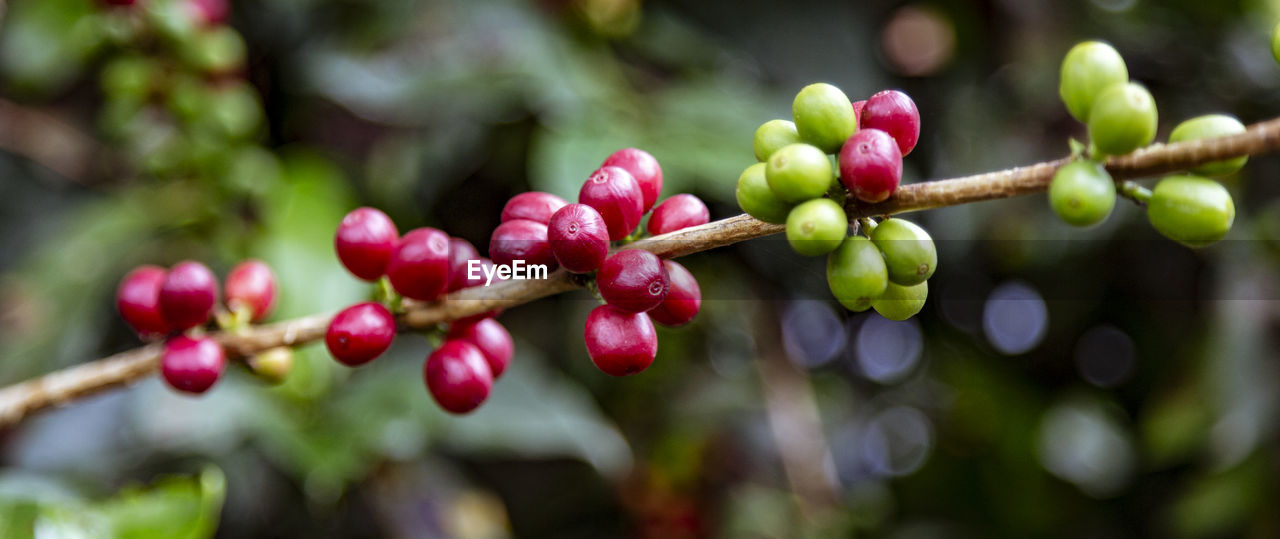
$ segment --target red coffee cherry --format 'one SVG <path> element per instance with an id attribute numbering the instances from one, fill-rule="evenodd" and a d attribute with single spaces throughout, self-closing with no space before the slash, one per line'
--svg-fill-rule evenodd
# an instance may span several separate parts
<path id="1" fill-rule="evenodd" d="M 510 265 L 516 260 L 523 260 L 525 264 L 540 264 L 547 265 L 549 269 L 554 269 L 556 262 L 551 252 L 548 240 L 548 227 L 544 224 L 524 219 L 503 222 L 494 230 L 490 241 L 489 252 L 494 264 Z"/>
<path id="2" fill-rule="evenodd" d="M 853 195 L 864 202 L 873 203 L 880 202 L 886 199 L 896 190 L 902 176 L 902 155 L 892 137 L 884 131 L 872 128 L 858 130 L 844 145 L 839 155 L 840 180 Z"/>
<path id="3" fill-rule="evenodd" d="M 206 26 L 212 26 L 226 22 L 229 17 L 230 7 L 227 0 L 185 0 L 189 10 L 193 15 L 196 21 Z"/>
<path id="4" fill-rule="evenodd" d="M 661 259 L 648 251 L 637 249 L 624 249 L 607 258 L 597 275 L 597 284 L 601 295 L 608 304 L 630 312 L 645 312 L 657 307 L 667 297 L 669 286 L 669 277 Z"/>
<path id="5" fill-rule="evenodd" d="M 493 385 L 493 375 L 483 353 L 475 346 L 469 342 L 461 340 L 447 340 L 427 357 L 424 367 L 424 380 L 433 398 L 444 410 L 456 414 L 465 414 L 477 408 L 487 399 Z"/>
<path id="6" fill-rule="evenodd" d="M 449 282 L 446 291 L 452 292 L 469 286 L 467 277 L 469 260 L 481 260 L 479 253 L 471 243 L 464 239 L 455 237 L 451 237 L 449 241 Z M 483 284 L 482 277 L 479 284 Z"/>
<path id="7" fill-rule="evenodd" d="M 387 275 L 393 288 L 403 296 L 417 300 L 427 301 L 434 300 L 446 290 L 450 281 L 449 236 L 436 228 L 425 227 L 410 231 L 401 238 L 393 252 L 387 267 Z"/>
<path id="8" fill-rule="evenodd" d="M 337 314 L 329 324 L 325 337 L 325 344 L 331 355 L 339 362 L 352 367 L 364 364 L 378 357 L 388 349 L 394 338 L 396 331 L 395 319 L 389 310 L 381 304 L 373 302 L 366 302 L 350 306 Z"/>
<path id="9" fill-rule="evenodd" d="M 140 337 L 151 338 L 167 334 L 170 330 L 169 325 L 162 313 L 159 304 L 159 292 L 167 274 L 165 269 L 152 265 L 143 265 L 134 269 L 123 278 L 117 290 L 116 302 L 117 308 L 123 318 Z"/>
<path id="10" fill-rule="evenodd" d="M 607 226 L 602 216 L 593 207 L 583 204 L 570 204 L 563 207 L 552 216 L 548 226 L 548 238 L 551 251 L 558 263 L 569 271 L 577 273 L 587 273 L 599 269 L 608 254 L 610 237 Z"/>
<path id="11" fill-rule="evenodd" d="M 181 334 L 167 341 L 160 362 L 162 377 L 172 388 L 184 392 L 196 394 L 205 392 L 217 382 L 225 369 L 225 358 L 223 350 L 214 340 L 206 337 L 193 338 Z"/>
<path id="12" fill-rule="evenodd" d="M 867 100 L 860 100 L 852 103 L 852 106 L 855 113 L 855 120 L 861 123 L 861 118 L 863 117 L 863 113 Z"/>
<path id="13" fill-rule="evenodd" d="M 275 278 L 269 266 L 258 260 L 246 260 L 235 266 L 226 276 L 224 288 L 224 300 L 227 307 L 233 311 L 240 307 L 248 309 L 251 314 L 251 320 L 256 322 L 266 317 L 274 307 L 276 296 Z"/>
<path id="14" fill-rule="evenodd" d="M 159 305 L 166 320 L 171 327 L 178 330 L 185 330 L 205 323 L 212 313 L 218 298 L 218 286 L 217 279 L 209 268 L 196 261 L 183 261 L 171 268 L 159 291 Z"/>
<path id="15" fill-rule="evenodd" d="M 562 207 L 566 205 L 566 201 L 559 197 L 549 193 L 533 191 L 521 193 L 514 196 L 505 205 L 501 215 L 501 222 L 505 222 L 518 219 L 526 219 L 540 223 L 547 224 L 553 214 Z"/>
<path id="16" fill-rule="evenodd" d="M 584 184 L 580 190 L 578 202 L 592 207 L 598 211 L 606 223 L 611 240 L 621 240 L 631 234 L 639 223 L 645 210 L 644 199 L 640 186 L 631 174 L 624 169 L 612 166 L 605 166 L 595 171 Z"/>
<path id="17" fill-rule="evenodd" d="M 908 95 L 898 90 L 885 90 L 875 94 L 867 100 L 859 119 L 859 127 L 865 129 L 879 129 L 891 135 L 900 151 L 901 156 L 906 157 L 914 148 L 919 138 L 921 121 L 917 107 Z"/>
<path id="18" fill-rule="evenodd" d="M 395 225 L 385 213 L 373 208 L 361 207 L 347 214 L 342 220 L 335 235 L 335 250 L 342 264 L 355 276 L 365 281 L 375 281 L 384 275 L 392 253 L 395 249 L 400 235 Z"/>
<path id="19" fill-rule="evenodd" d="M 701 301 L 701 291 L 696 279 L 685 267 L 678 263 L 667 259 L 664 264 L 668 274 L 670 283 L 668 295 L 659 306 L 648 312 L 653 322 L 672 327 L 684 325 L 691 321 L 699 312 Z"/>
<path id="20" fill-rule="evenodd" d="M 514 344 L 511 336 L 502 324 L 490 317 L 470 322 L 456 321 L 451 325 L 446 337 L 450 340 L 461 340 L 471 343 L 482 352 L 490 368 L 493 380 L 499 378 L 505 370 L 514 353 Z"/>
<path id="21" fill-rule="evenodd" d="M 641 213 L 647 212 L 652 207 L 659 197 L 663 183 L 663 173 L 657 160 L 646 151 L 634 148 L 626 148 L 617 151 L 607 157 L 601 166 L 606 167 L 612 166 L 622 168 L 632 175 L 640 187 L 643 196 Z"/>
<path id="22" fill-rule="evenodd" d="M 593 309 L 586 320 L 584 338 L 589 357 L 600 370 L 613 376 L 625 376 L 642 372 L 650 366 L 656 356 L 658 341 L 654 326 L 647 314 L 626 312 L 611 305 L 603 305 Z"/>
<path id="23" fill-rule="evenodd" d="M 696 196 L 689 194 L 677 194 L 667 199 L 655 208 L 649 219 L 647 227 L 650 235 L 657 235 L 707 223 L 709 219 L 709 211 L 705 204 Z"/>

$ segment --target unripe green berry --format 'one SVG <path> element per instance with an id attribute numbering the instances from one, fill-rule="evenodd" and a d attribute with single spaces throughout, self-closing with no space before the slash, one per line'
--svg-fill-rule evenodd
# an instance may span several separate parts
<path id="1" fill-rule="evenodd" d="M 1173 129 L 1168 140 L 1172 143 L 1244 133 L 1247 129 L 1241 122 L 1234 117 L 1222 114 L 1212 114 L 1189 119 L 1181 123 Z M 1234 173 L 1244 166 L 1248 159 L 1247 154 L 1236 158 L 1204 164 L 1191 170 L 1192 173 L 1209 176 L 1222 176 Z"/>
<path id="2" fill-rule="evenodd" d="M 879 250 L 869 239 L 861 236 L 848 236 L 837 249 L 828 256 L 826 270 L 829 288 L 836 299 L 849 310 L 860 312 L 871 307 L 873 299 L 880 297 L 885 291 L 888 285 L 888 275 L 884 259 Z"/>
<path id="3" fill-rule="evenodd" d="M 832 184 L 833 171 L 828 156 L 815 146 L 800 143 L 788 145 L 774 152 L 766 163 L 766 177 L 769 187 L 778 198 L 784 202 L 797 203 L 823 196 Z"/>
<path id="4" fill-rule="evenodd" d="M 1098 95 L 1090 111 L 1088 130 L 1091 141 L 1100 153 L 1111 155 L 1120 155 L 1129 153 L 1152 142 L 1156 133 L 1158 118 L 1156 104 L 1150 93 L 1142 86 L 1132 83 L 1110 85 Z"/>
<path id="5" fill-rule="evenodd" d="M 806 256 L 816 256 L 828 253 L 840 246 L 848 230 L 847 216 L 839 204 L 827 198 L 817 198 L 800 204 L 791 211 L 786 221 L 786 236 L 793 249 L 799 254 Z"/>
<path id="6" fill-rule="evenodd" d="M 291 371 L 293 366 L 294 358 L 293 350 L 288 347 L 275 347 L 251 356 L 246 360 L 251 371 L 261 379 L 272 384 L 282 383 Z"/>
<path id="7" fill-rule="evenodd" d="M 1060 79 L 1059 94 L 1071 115 L 1082 122 L 1089 122 L 1090 112 L 1095 100 L 1102 91 L 1111 85 L 1128 81 L 1128 72 L 1123 59 L 1119 53 L 1108 44 L 1096 41 L 1087 41 L 1075 45 L 1064 58 L 1060 71 Z"/>
<path id="8" fill-rule="evenodd" d="M 857 120 L 850 101 L 844 92 L 831 84 L 823 83 L 815 83 L 804 87 L 796 96 L 793 102 L 793 116 L 798 133 L 803 140 L 817 147 L 826 153 L 837 153 L 843 144 L 857 129 Z"/>
<path id="9" fill-rule="evenodd" d="M 103 68 L 101 79 L 103 91 L 114 99 L 128 99 L 140 101 L 146 100 L 155 81 L 159 79 L 162 74 L 160 68 L 155 61 L 145 57 L 129 55 L 117 58 L 111 61 Z"/>
<path id="10" fill-rule="evenodd" d="M 770 188 L 766 178 L 766 163 L 757 163 L 750 166 L 741 174 L 737 184 L 736 195 L 737 201 L 742 210 L 755 218 L 769 223 L 780 224 L 785 223 L 793 205 L 782 201 L 776 196 Z"/>
<path id="11" fill-rule="evenodd" d="M 754 154 L 759 161 L 765 161 L 777 150 L 788 145 L 802 142 L 795 124 L 788 120 L 775 119 L 764 123 L 756 130 L 753 141 Z"/>
<path id="12" fill-rule="evenodd" d="M 890 282 L 905 286 L 915 285 L 925 281 L 935 272 L 937 261 L 936 248 L 930 236 L 922 227 L 903 219 L 895 218 L 882 221 L 870 233 L 870 239 L 884 255 Z"/>
<path id="13" fill-rule="evenodd" d="M 1071 225 L 1084 227 L 1099 223 L 1107 217 L 1114 207 L 1116 199 L 1116 188 L 1114 182 L 1101 163 L 1090 160 L 1083 159 L 1074 161 L 1059 168 L 1052 179 L 1049 189 L 1049 200 L 1052 209 L 1062 220 Z"/>
<path id="14" fill-rule="evenodd" d="M 917 314 L 924 306 L 928 292 L 928 283 L 924 282 L 911 286 L 903 286 L 890 282 L 882 295 L 871 302 L 872 307 L 882 316 L 892 320 L 903 321 Z"/>
<path id="15" fill-rule="evenodd" d="M 1203 247 L 1222 239 L 1231 228 L 1235 215 L 1234 205 L 1230 194 L 1221 184 L 1207 178 L 1186 175 L 1164 177 L 1156 186 L 1147 207 L 1148 217 L 1153 227 L 1163 235 L 1191 247 Z"/>

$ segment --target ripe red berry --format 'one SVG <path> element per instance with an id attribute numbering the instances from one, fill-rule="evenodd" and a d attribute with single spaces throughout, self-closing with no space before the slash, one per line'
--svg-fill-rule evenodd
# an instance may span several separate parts
<path id="1" fill-rule="evenodd" d="M 452 340 L 463 340 L 476 346 L 483 354 L 491 370 L 493 379 L 499 378 L 505 370 L 514 353 L 514 344 L 511 336 L 502 324 L 491 318 L 486 318 L 469 322 L 458 321 L 451 324 L 446 338 Z"/>
<path id="2" fill-rule="evenodd" d="M 489 254 L 495 264 L 510 265 L 516 260 L 522 260 L 526 264 L 542 264 L 554 269 L 556 264 L 548 242 L 548 227 L 544 224 L 524 219 L 502 222 L 494 231 L 490 239 Z"/>
<path id="3" fill-rule="evenodd" d="M 855 113 L 855 118 L 860 124 L 863 113 L 867 100 L 860 100 L 852 103 L 852 106 Z"/>
<path id="4" fill-rule="evenodd" d="M 144 339 L 168 334 L 170 328 L 160 309 L 159 302 L 159 291 L 166 277 L 166 269 L 152 265 L 144 265 L 134 269 L 123 278 L 117 290 L 117 308 L 124 320 Z"/>
<path id="5" fill-rule="evenodd" d="M 185 0 L 188 8 L 197 22 L 206 26 L 211 26 L 223 23 L 228 19 L 230 10 L 228 0 Z"/>
<path id="6" fill-rule="evenodd" d="M 657 235 L 707 223 L 709 219 L 709 211 L 705 204 L 696 196 L 689 194 L 677 194 L 667 199 L 655 208 L 649 219 L 647 228 L 651 235 Z"/>
<path id="7" fill-rule="evenodd" d="M 425 227 L 413 230 L 405 234 L 398 243 L 387 266 L 387 275 L 393 288 L 403 296 L 417 300 L 427 301 L 434 300 L 446 290 L 450 281 L 449 236 L 436 228 Z"/>
<path id="8" fill-rule="evenodd" d="M 251 314 L 251 321 L 258 321 L 266 317 L 274 307 L 276 296 L 275 278 L 269 266 L 258 260 L 246 260 L 235 266 L 226 276 L 224 290 L 224 301 L 228 308 L 234 311 L 239 307 L 248 309 Z"/>
<path id="9" fill-rule="evenodd" d="M 645 210 L 641 188 L 632 175 L 624 169 L 612 166 L 605 166 L 595 171 L 584 184 L 580 190 L 578 202 L 592 207 L 598 211 L 606 223 L 611 240 L 621 240 L 631 234 L 639 223 Z"/>
<path id="10" fill-rule="evenodd" d="M 887 132 L 895 141 L 902 157 L 908 155 L 915 147 L 919 137 L 921 121 L 917 107 L 908 95 L 898 90 L 885 90 L 875 94 L 867 100 L 859 120 L 859 127 L 865 129 L 877 129 Z"/>
<path id="11" fill-rule="evenodd" d="M 158 299 L 161 311 L 169 325 L 174 329 L 183 330 L 203 324 L 208 320 L 216 304 L 218 295 L 218 286 L 217 279 L 209 268 L 199 262 L 191 261 L 183 261 L 171 268 L 161 286 Z"/>
<path id="12" fill-rule="evenodd" d="M 376 302 L 366 302 L 350 306 L 337 314 L 330 323 L 326 331 L 325 342 L 330 353 L 337 361 L 351 367 L 359 366 L 374 359 L 386 351 L 391 344 L 396 332 L 395 319 L 387 308 Z"/>
<path id="13" fill-rule="evenodd" d="M 870 128 L 858 130 L 844 145 L 839 155 L 840 180 L 853 195 L 864 202 L 872 203 L 881 202 L 890 196 L 898 186 L 902 173 L 902 155 L 892 137 L 879 129 Z"/>
<path id="14" fill-rule="evenodd" d="M 654 326 L 647 314 L 626 312 L 611 305 L 602 305 L 592 310 L 586 320 L 584 338 L 589 357 L 600 370 L 613 376 L 625 376 L 641 372 L 649 367 L 656 356 L 658 341 Z"/>
<path id="15" fill-rule="evenodd" d="M 455 237 L 451 237 L 449 241 L 449 282 L 446 292 L 453 292 L 468 286 L 468 264 L 470 260 L 480 260 L 481 258 L 475 247 L 467 240 Z"/>
<path id="16" fill-rule="evenodd" d="M 632 175 L 640 187 L 643 196 L 642 207 L 642 213 L 646 212 L 653 207 L 659 196 L 663 185 L 663 173 L 657 160 L 646 151 L 634 148 L 627 148 L 616 151 L 603 161 L 602 167 L 612 166 L 622 168 Z"/>
<path id="17" fill-rule="evenodd" d="M 429 391 L 438 404 L 446 411 L 456 414 L 465 414 L 477 408 L 487 399 L 493 385 L 493 375 L 483 353 L 475 346 L 469 342 L 461 340 L 447 340 L 427 357 L 424 367 L 424 379 Z"/>
<path id="18" fill-rule="evenodd" d="M 501 223 L 517 219 L 526 219 L 540 223 L 547 224 L 553 214 L 562 207 L 566 205 L 566 201 L 559 197 L 549 193 L 533 191 L 521 193 L 514 196 L 505 205 L 501 215 Z"/>
<path id="19" fill-rule="evenodd" d="M 661 259 L 649 251 L 637 249 L 624 249 L 607 258 L 597 275 L 597 284 L 601 295 L 608 304 L 630 312 L 645 312 L 658 306 L 667 297 L 669 286 L 669 277 Z"/>
<path id="20" fill-rule="evenodd" d="M 362 207 L 352 211 L 343 218 L 335 235 L 335 250 L 342 264 L 355 276 L 366 281 L 374 281 L 384 275 L 392 253 L 396 246 L 399 236 L 396 226 L 386 214 L 374 208 Z"/>
<path id="21" fill-rule="evenodd" d="M 225 358 L 223 350 L 214 340 L 206 337 L 193 338 L 183 335 L 174 337 L 166 342 L 160 363 L 162 376 L 167 383 L 176 390 L 196 394 L 205 392 L 217 382 L 225 369 Z"/>
<path id="22" fill-rule="evenodd" d="M 700 308 L 701 300 L 701 292 L 697 280 L 683 265 L 667 259 L 664 263 L 668 274 L 670 283 L 668 295 L 659 306 L 648 312 L 654 322 L 667 326 L 681 326 L 691 321 L 697 314 Z"/>
<path id="23" fill-rule="evenodd" d="M 548 237 L 550 248 L 557 262 L 569 271 L 577 273 L 586 273 L 599 269 L 608 254 L 610 237 L 607 226 L 602 216 L 593 207 L 583 204 L 568 204 L 553 215 L 548 225 Z"/>

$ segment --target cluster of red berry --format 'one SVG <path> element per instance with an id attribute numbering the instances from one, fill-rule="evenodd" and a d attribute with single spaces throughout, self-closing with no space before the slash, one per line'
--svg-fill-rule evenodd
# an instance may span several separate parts
<path id="1" fill-rule="evenodd" d="M 848 139 L 839 152 L 839 176 L 852 195 L 865 202 L 876 203 L 886 199 L 896 190 L 902 176 L 902 159 L 914 149 L 919 138 L 921 123 L 918 110 L 913 100 L 906 94 L 897 90 L 883 90 L 866 99 L 852 103 L 859 129 Z"/>

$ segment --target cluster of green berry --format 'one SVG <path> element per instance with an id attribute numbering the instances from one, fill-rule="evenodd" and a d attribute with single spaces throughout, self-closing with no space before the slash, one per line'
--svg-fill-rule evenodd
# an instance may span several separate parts
<path id="1" fill-rule="evenodd" d="M 928 233 L 916 224 L 901 219 L 861 220 L 860 234 L 849 235 L 849 220 L 843 204 L 851 196 L 865 203 L 880 203 L 892 195 L 901 181 L 903 157 L 913 150 L 920 135 L 920 117 L 914 102 L 904 93 L 893 89 L 879 92 L 864 101 L 852 102 L 841 89 L 823 82 L 805 86 L 793 100 L 793 121 L 775 119 L 762 124 L 755 133 L 753 148 L 759 162 L 748 167 L 738 179 L 736 196 L 741 209 L 757 219 L 786 226 L 787 241 L 797 253 L 807 256 L 828 255 L 827 276 L 830 289 L 840 303 L 855 312 L 873 308 L 888 319 L 905 320 L 921 310 L 927 295 L 927 280 L 936 269 L 936 249 Z"/>
<path id="2" fill-rule="evenodd" d="M 1087 124 L 1090 143 L 1089 152 L 1076 152 L 1076 157 L 1056 172 L 1049 189 L 1050 206 L 1057 215 L 1072 226 L 1088 226 L 1101 222 L 1109 215 L 1115 205 L 1117 186 L 1102 164 L 1106 156 L 1126 154 L 1151 143 L 1155 139 L 1158 117 L 1154 99 L 1144 87 L 1130 81 L 1126 65 L 1120 54 L 1108 44 L 1096 41 L 1079 43 L 1068 52 L 1062 64 L 1059 93 L 1070 114 Z M 1191 247 L 1206 246 L 1224 237 L 1233 223 L 1235 212 L 1231 196 L 1223 186 L 1210 178 L 1235 173 L 1246 163 L 1247 155 L 1229 160 L 1202 165 L 1185 174 L 1164 177 L 1151 192 L 1135 186 L 1129 195 L 1146 205 L 1149 220 L 1156 230 L 1165 236 Z M 1235 118 L 1221 113 L 1189 119 L 1178 125 L 1170 134 L 1170 143 L 1242 133 L 1246 127 Z"/>

